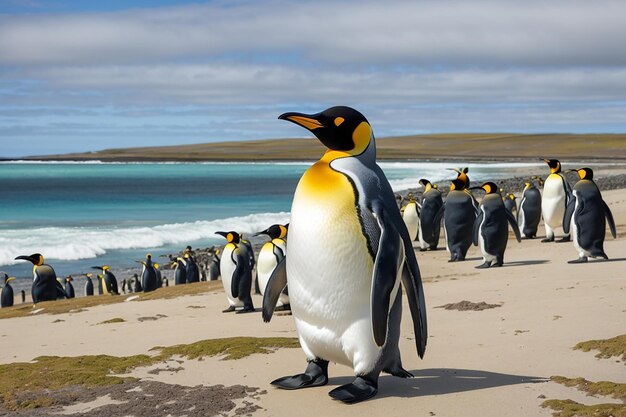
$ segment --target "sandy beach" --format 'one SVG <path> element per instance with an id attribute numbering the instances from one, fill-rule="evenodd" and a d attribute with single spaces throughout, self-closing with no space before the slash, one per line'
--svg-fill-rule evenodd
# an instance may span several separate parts
<path id="1" fill-rule="evenodd" d="M 302 372 L 306 364 L 300 348 L 280 348 L 268 354 L 255 354 L 234 360 L 224 360 L 220 355 L 191 359 L 177 356 L 132 370 L 130 374 L 140 380 L 110 387 L 101 387 L 85 398 L 78 394 L 56 406 L 13 412 L 0 406 L 0 414 L 38 416 L 62 413 L 66 415 L 228 415 L 283 416 L 305 415 L 338 416 L 382 415 L 391 416 L 549 416 L 554 410 L 540 407 L 548 399 L 570 399 L 583 404 L 614 403 L 624 405 L 612 397 L 590 397 L 585 393 L 550 380 L 551 376 L 626 383 L 623 358 L 597 359 L 594 351 L 572 350 L 577 343 L 593 339 L 608 339 L 626 333 L 626 237 L 626 189 L 603 192 L 618 225 L 618 240 L 607 235 L 605 249 L 611 260 L 578 265 L 565 263 L 578 256 L 572 243 L 540 243 L 540 239 L 509 242 L 504 267 L 482 270 L 473 268 L 481 263 L 478 248 L 471 247 L 467 262 L 449 263 L 447 251 L 416 252 L 426 288 L 430 336 L 424 360 L 419 360 L 414 348 L 412 326 L 405 298 L 400 345 L 404 366 L 416 376 L 405 380 L 386 375 L 381 376 L 378 395 L 371 400 L 350 407 L 331 400 L 326 392 L 353 379 L 351 368 L 330 364 L 328 386 L 295 391 L 275 390 L 268 382 L 278 377 Z M 153 347 L 193 343 L 202 340 L 239 336 L 260 337 L 296 337 L 292 316 L 276 315 L 268 325 L 263 323 L 259 313 L 240 315 L 220 313 L 227 303 L 222 290 L 213 286 L 209 293 L 146 301 L 129 301 L 60 314 L 46 314 L 45 309 L 34 316 L 0 319 L 0 364 L 28 362 L 40 356 L 74 357 L 105 354 L 120 357 L 150 354 Z M 480 311 L 439 308 L 463 301 L 488 303 L 493 307 Z M 255 307 L 261 307 L 261 297 L 254 296 Z M 217 412 L 210 404 L 224 402 Z M 117 317 L 117 322 L 100 324 Z"/>

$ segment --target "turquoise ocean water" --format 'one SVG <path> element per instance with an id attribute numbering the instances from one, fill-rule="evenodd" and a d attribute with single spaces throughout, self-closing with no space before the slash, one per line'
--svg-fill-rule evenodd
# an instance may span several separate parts
<path id="1" fill-rule="evenodd" d="M 0 268 L 11 275 L 26 279 L 32 275 L 32 265 L 13 260 L 17 256 L 40 252 L 53 265 L 59 276 L 88 272 L 90 266 L 107 264 L 127 269 L 138 266 L 132 260 L 143 258 L 147 251 L 156 256 L 176 252 L 189 244 L 195 247 L 205 247 L 223 243 L 223 239 L 213 234 L 219 230 L 233 230 L 248 233 L 260 231 L 275 223 L 288 221 L 292 197 L 298 181 L 310 163 L 102 163 L 95 161 L 84 163 L 44 163 L 28 162 L 0 163 L 0 193 L 2 200 L 0 211 Z M 455 178 L 455 173 L 446 169 L 457 165 L 450 162 L 390 162 L 380 164 L 396 191 L 417 186 L 418 178 L 427 178 L 434 182 Z M 470 177 L 477 182 L 521 175 L 531 170 L 540 170 L 545 164 L 539 163 L 487 163 L 470 165 Z"/>

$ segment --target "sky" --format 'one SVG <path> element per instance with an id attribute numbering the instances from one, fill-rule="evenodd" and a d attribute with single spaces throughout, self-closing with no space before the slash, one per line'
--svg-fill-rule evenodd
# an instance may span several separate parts
<path id="1" fill-rule="evenodd" d="M 386 0 L 332 1 L 232 0 L 200 2 L 157 0 L 110 0 L 106 1 L 64 0 L 0 0 L 0 158 L 137 146 L 148 146 L 306 136 L 304 129 L 276 119 L 284 111 L 315 113 L 334 105 L 349 105 L 361 111 L 369 120 L 377 137 L 428 133 L 485 132 L 626 133 L 626 33 L 624 1 L 588 1 L 568 0 L 536 1 Z"/>

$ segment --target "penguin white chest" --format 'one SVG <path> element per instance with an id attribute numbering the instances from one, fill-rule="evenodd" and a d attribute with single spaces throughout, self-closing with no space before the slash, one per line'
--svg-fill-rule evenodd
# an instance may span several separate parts
<path id="1" fill-rule="evenodd" d="M 381 351 L 374 342 L 370 315 L 370 296 L 372 280 L 373 261 L 359 222 L 354 191 L 348 180 L 341 174 L 331 170 L 318 172 L 315 165 L 302 177 L 295 194 L 291 214 L 289 237 L 287 244 L 287 276 L 291 306 L 302 348 L 309 359 L 321 358 L 353 367 L 356 373 L 366 372 L 374 367 Z"/>
<path id="2" fill-rule="evenodd" d="M 554 229 L 562 226 L 563 218 L 565 210 L 566 200 L 566 193 L 562 177 L 556 174 L 552 174 L 545 180 L 542 198 L 542 211 L 544 222 Z"/>
<path id="3" fill-rule="evenodd" d="M 232 254 L 235 247 L 233 244 L 227 244 L 224 249 L 220 262 L 220 272 L 222 279 L 223 287 L 229 302 L 229 305 L 237 307 L 242 307 L 243 303 L 237 298 L 233 297 L 231 289 L 232 278 L 236 267 L 235 263 L 232 260 Z"/>
<path id="4" fill-rule="evenodd" d="M 417 205 L 414 201 L 406 205 L 403 212 L 403 219 L 408 230 L 411 241 L 415 240 L 417 236 L 419 224 L 419 217 L 417 211 Z"/>
<path id="5" fill-rule="evenodd" d="M 257 261 L 257 268 L 259 283 L 259 288 L 262 294 L 264 294 L 267 283 L 272 273 L 277 265 L 277 260 L 274 254 L 273 249 L 273 245 L 271 242 L 267 242 L 262 248 L 259 254 Z"/>

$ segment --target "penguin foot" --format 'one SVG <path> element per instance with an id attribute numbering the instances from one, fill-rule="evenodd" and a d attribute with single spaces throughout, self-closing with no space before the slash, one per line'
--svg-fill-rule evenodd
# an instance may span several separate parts
<path id="1" fill-rule="evenodd" d="M 396 368 L 398 369 L 392 369 L 394 370 L 388 369 L 384 369 L 383 371 L 400 378 L 413 378 L 414 376 L 412 373 L 406 370 L 401 367 Z"/>
<path id="2" fill-rule="evenodd" d="M 501 262 L 495 262 L 497 263 L 493 263 L 490 267 L 502 267 L 503 265 L 503 263 Z"/>
<path id="3" fill-rule="evenodd" d="M 571 241 L 571 237 L 568 235 L 569 236 L 565 236 L 558 240 L 557 243 L 571 242 L 569 241 Z"/>
<path id="4" fill-rule="evenodd" d="M 572 264 L 585 263 L 588 261 L 588 257 L 587 259 L 586 255 L 575 260 L 568 261 L 568 264 Z"/>
<path id="5" fill-rule="evenodd" d="M 487 261 L 482 264 L 475 267 L 477 269 L 482 269 L 489 268 L 491 266 L 491 262 Z"/>
<path id="6" fill-rule="evenodd" d="M 554 237 L 550 238 L 545 238 L 541 240 L 541 243 L 553 242 L 554 241 Z"/>
<path id="7" fill-rule="evenodd" d="M 244 306 L 242 310 L 236 311 L 235 315 L 236 314 L 243 314 L 255 312 L 255 310 L 253 306 Z"/>
<path id="8" fill-rule="evenodd" d="M 350 404 L 357 403 L 368 399 L 376 395 L 377 391 L 377 382 L 369 380 L 363 377 L 357 377 L 352 383 L 343 385 L 330 391 L 329 394 L 332 398 L 344 402 L 342 403 Z"/>
<path id="9" fill-rule="evenodd" d="M 317 359 L 308 363 L 305 373 L 291 376 L 281 377 L 271 382 L 271 384 L 279 388 L 289 390 L 294 390 L 304 388 L 322 386 L 328 384 L 328 363 L 330 362 L 321 359 Z"/>
<path id="10" fill-rule="evenodd" d="M 290 304 L 283 304 L 285 305 L 277 306 L 275 309 L 275 311 L 291 311 L 291 309 Z"/>
<path id="11" fill-rule="evenodd" d="M 233 312 L 235 311 L 235 307 L 233 306 L 229 306 L 229 307 L 221 311 L 224 313 Z"/>

